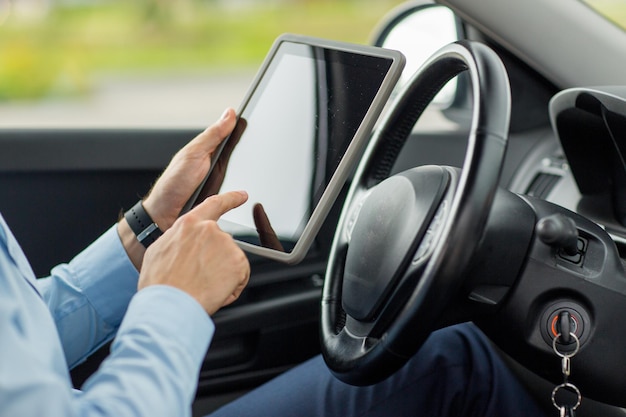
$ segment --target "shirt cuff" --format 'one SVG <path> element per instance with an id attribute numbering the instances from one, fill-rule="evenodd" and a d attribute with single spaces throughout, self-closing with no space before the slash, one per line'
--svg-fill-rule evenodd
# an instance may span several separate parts
<path id="1" fill-rule="evenodd" d="M 115 224 L 98 239 L 78 255 L 70 262 L 69 267 L 72 272 L 74 283 L 80 288 L 91 304 L 105 322 L 114 327 L 118 326 L 122 320 L 129 302 L 137 290 L 137 285 L 139 274 L 128 257 L 119 237 Z"/>

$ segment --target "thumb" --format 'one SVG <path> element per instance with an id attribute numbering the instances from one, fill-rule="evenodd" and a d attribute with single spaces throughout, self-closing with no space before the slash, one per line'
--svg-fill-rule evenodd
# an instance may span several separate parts
<path id="1" fill-rule="evenodd" d="M 198 135 L 190 142 L 190 145 L 197 146 L 205 152 L 208 153 L 212 153 L 223 140 L 231 133 L 235 126 L 236 122 L 236 116 L 235 111 L 231 108 L 227 108 L 222 115 L 221 118 Z"/>

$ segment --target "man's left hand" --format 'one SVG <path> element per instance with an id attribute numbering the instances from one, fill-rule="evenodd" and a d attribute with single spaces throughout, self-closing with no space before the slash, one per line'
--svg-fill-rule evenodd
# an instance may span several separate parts
<path id="1" fill-rule="evenodd" d="M 177 218 L 186 203 L 206 175 L 210 167 L 212 154 L 218 146 L 234 129 L 236 122 L 235 110 L 228 108 L 220 119 L 193 139 L 175 155 L 170 163 L 143 202 L 144 208 L 162 231 L 169 229 Z"/>

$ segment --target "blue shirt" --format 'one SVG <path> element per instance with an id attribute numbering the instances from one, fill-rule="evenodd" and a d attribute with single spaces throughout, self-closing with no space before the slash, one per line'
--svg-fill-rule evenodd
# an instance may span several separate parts
<path id="1" fill-rule="evenodd" d="M 201 306 L 189 295 L 173 287 L 153 286 L 136 293 L 138 273 L 129 260 L 114 226 L 70 262 L 53 269 L 50 277 L 37 280 L 20 247 L 0 214 L 0 415 L 13 417 L 144 416 L 189 416 L 201 364 L 214 331 L 214 324 Z M 88 379 L 80 391 L 73 389 L 68 369 L 84 360 L 91 353 L 115 336 L 110 355 L 95 374 Z"/>

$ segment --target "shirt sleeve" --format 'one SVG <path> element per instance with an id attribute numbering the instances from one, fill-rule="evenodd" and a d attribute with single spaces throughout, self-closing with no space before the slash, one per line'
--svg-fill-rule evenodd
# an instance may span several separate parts
<path id="1" fill-rule="evenodd" d="M 73 390 L 62 357 L 61 346 L 56 343 L 54 326 L 50 317 L 32 315 L 32 309 L 25 308 L 24 301 L 37 299 L 33 291 L 23 289 L 27 284 L 22 281 L 22 291 L 16 291 L 17 283 L 4 279 L 2 285 L 11 292 L 0 294 L 0 321 L 2 325 L 0 341 L 0 407 L 2 416 L 124 417 L 148 416 L 153 417 L 189 417 L 201 365 L 214 329 L 212 321 L 199 304 L 189 295 L 173 287 L 153 286 L 140 291 L 133 299 L 112 347 L 111 354 L 85 384 L 82 391 Z M 46 308 L 41 304 L 40 309 L 46 312 Z"/>
<path id="2" fill-rule="evenodd" d="M 199 304 L 185 292 L 169 286 L 152 286 L 142 290 L 134 297 L 113 343 L 110 356 L 105 360 L 98 371 L 87 380 L 80 395 L 81 416 L 96 415 L 96 410 L 104 416 L 190 416 L 200 368 L 210 341 L 214 333 L 214 324 Z"/>
<path id="3" fill-rule="evenodd" d="M 130 301 L 137 289 L 138 272 L 129 259 L 122 245 L 117 232 L 117 228 L 113 226 L 102 236 L 67 264 L 59 265 L 52 270 L 51 276 L 37 280 L 36 285 L 51 313 L 56 324 L 68 365 L 73 367 L 80 363 L 101 346 L 112 339 L 120 324 Z"/>
<path id="4" fill-rule="evenodd" d="M 151 286 L 135 294 L 135 283 L 128 285 L 123 279 L 136 277 L 137 273 L 122 273 L 129 266 L 114 257 L 126 258 L 115 230 L 111 231 L 66 266 L 59 268 L 41 288 L 44 300 L 34 288 L 37 284 L 23 254 L 0 216 L 0 412 L 4 416 L 118 417 L 143 416 L 158 417 L 172 416 L 189 417 L 200 369 L 209 343 L 214 333 L 214 324 L 199 303 L 185 292 L 170 286 Z M 119 327 L 110 355 L 79 391 L 73 389 L 56 325 L 60 323 L 67 349 L 71 349 L 68 326 L 79 326 L 74 342 L 83 346 L 82 337 L 89 337 L 91 346 L 112 335 L 110 329 Z M 127 293 L 123 297 L 96 293 L 110 287 L 106 279 L 112 280 L 111 288 Z M 85 274 L 84 268 L 95 268 L 94 274 Z M 91 324 L 83 326 L 80 319 L 90 320 Z M 91 335 L 81 335 L 80 331 L 90 331 Z M 99 263 L 89 264 L 95 258 Z"/>

